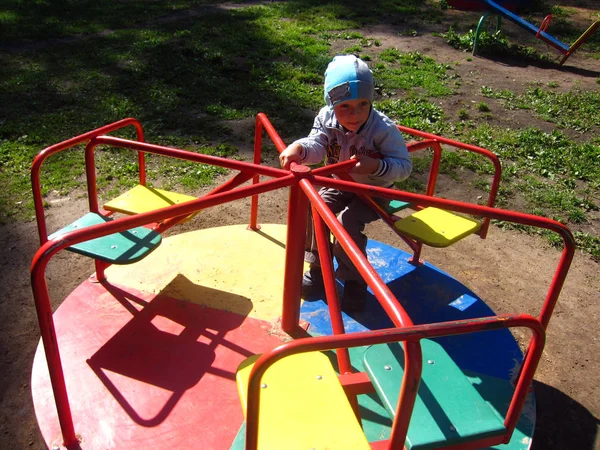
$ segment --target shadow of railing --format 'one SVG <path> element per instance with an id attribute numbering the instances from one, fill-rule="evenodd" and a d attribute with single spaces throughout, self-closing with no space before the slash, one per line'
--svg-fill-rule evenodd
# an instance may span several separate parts
<path id="1" fill-rule="evenodd" d="M 533 442 L 531 450 L 573 449 L 582 450 L 593 450 L 598 448 L 596 444 L 600 422 L 589 410 L 575 400 L 559 390 L 551 386 L 535 380 L 533 385 L 536 398 L 537 410 L 537 417 Z"/>
<path id="2" fill-rule="evenodd" d="M 152 427 L 159 425 L 167 418 L 186 391 L 192 388 L 208 373 L 234 382 L 236 373 L 213 367 L 216 348 L 221 345 L 245 357 L 251 356 L 252 352 L 232 342 L 228 342 L 226 336 L 229 331 L 239 327 L 252 309 L 252 302 L 244 297 L 194 284 L 182 275 L 178 275 L 162 292 L 148 302 L 137 298 L 131 294 L 107 282 L 103 283 L 109 292 L 132 314 L 132 318 L 89 359 L 87 363 L 114 398 L 133 421 L 143 426 Z M 216 298 L 235 306 L 236 314 L 222 315 L 204 304 L 203 297 L 210 301 Z M 140 383 L 157 388 L 152 400 L 140 399 L 136 393 Z M 199 303 L 179 300 L 172 295 L 182 289 Z"/>

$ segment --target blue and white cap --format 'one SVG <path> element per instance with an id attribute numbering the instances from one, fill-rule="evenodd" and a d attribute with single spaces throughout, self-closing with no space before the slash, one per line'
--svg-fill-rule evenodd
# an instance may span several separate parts
<path id="1" fill-rule="evenodd" d="M 374 94 L 373 74 L 365 62 L 353 55 L 337 55 L 329 64 L 325 73 L 324 96 L 327 105 L 331 108 L 342 102 L 350 100 L 367 99 L 372 102 Z"/>

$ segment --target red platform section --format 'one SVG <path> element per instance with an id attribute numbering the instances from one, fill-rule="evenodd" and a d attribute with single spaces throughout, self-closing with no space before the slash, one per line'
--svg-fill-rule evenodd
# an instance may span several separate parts
<path id="1" fill-rule="evenodd" d="M 282 342 L 283 336 L 268 322 L 161 295 L 147 294 L 109 284 L 100 284 L 86 281 L 65 300 L 54 315 L 63 368 L 76 431 L 83 449 L 135 449 L 144 448 L 211 449 L 229 449 L 243 421 L 243 415 L 235 384 L 235 372 L 239 363 L 251 354 L 264 352 Z M 62 440 L 43 348 L 40 342 L 34 361 L 32 375 L 32 393 L 39 426 L 49 448 L 59 447 Z"/>

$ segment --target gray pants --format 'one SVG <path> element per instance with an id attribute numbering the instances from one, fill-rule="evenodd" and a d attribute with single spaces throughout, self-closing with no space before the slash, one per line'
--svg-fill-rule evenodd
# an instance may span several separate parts
<path id="1" fill-rule="evenodd" d="M 367 237 L 363 232 L 366 224 L 374 221 L 379 218 L 376 212 L 362 201 L 356 194 L 329 188 L 321 188 L 319 194 L 331 210 L 362 252 L 366 255 Z M 335 277 L 341 280 L 362 280 L 362 278 L 336 239 L 333 245 L 333 254 L 337 260 L 338 266 Z M 305 261 L 313 265 L 320 265 L 315 233 L 312 218 L 312 211 L 309 211 L 309 224 L 307 231 L 305 250 Z M 390 201 L 386 199 L 375 198 L 376 202 L 385 207 Z"/>

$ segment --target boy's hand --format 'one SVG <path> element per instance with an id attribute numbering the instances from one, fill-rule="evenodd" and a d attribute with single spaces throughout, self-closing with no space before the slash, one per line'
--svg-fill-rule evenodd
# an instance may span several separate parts
<path id="1" fill-rule="evenodd" d="M 362 174 L 371 174 L 375 172 L 379 167 L 379 160 L 365 155 L 361 155 L 359 156 L 355 155 L 350 158 L 359 160 L 356 165 L 350 171 L 351 173 Z"/>
<path id="2" fill-rule="evenodd" d="M 299 163 L 301 154 L 302 148 L 299 144 L 292 144 L 282 151 L 279 156 L 280 166 L 285 169 L 289 169 L 290 164 L 293 162 Z"/>

